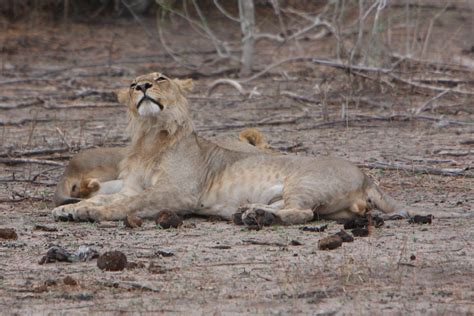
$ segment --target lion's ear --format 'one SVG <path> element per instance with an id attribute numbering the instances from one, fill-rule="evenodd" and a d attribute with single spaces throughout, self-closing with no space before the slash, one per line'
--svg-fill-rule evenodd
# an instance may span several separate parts
<path id="1" fill-rule="evenodd" d="M 119 103 L 125 105 L 127 105 L 129 101 L 130 97 L 129 93 L 127 88 L 122 88 L 124 89 L 120 89 L 115 92 Z"/>
<path id="2" fill-rule="evenodd" d="M 185 93 L 192 91 L 194 84 L 192 79 L 174 79 L 175 83 L 177 83 L 181 90 Z"/>

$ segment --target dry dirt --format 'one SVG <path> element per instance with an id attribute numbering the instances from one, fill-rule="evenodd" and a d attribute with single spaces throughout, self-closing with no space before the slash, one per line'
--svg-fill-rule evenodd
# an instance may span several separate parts
<path id="1" fill-rule="evenodd" d="M 329 155 L 343 157 L 362 165 L 378 162 L 436 169 L 472 167 L 474 131 L 472 95 L 452 94 L 442 97 L 433 109 L 416 118 L 410 113 L 438 93 L 422 91 L 395 83 L 393 88 L 356 77 L 351 81 L 342 70 L 320 67 L 307 63 L 287 64 L 246 85 L 250 90 L 255 86 L 260 94 L 247 99 L 229 87 L 221 87 L 211 96 L 205 95 L 210 83 L 220 76 L 205 77 L 174 62 L 159 45 L 147 38 L 139 24 L 131 20 L 120 19 L 99 23 L 71 23 L 67 25 L 43 25 L 33 21 L 8 25 L 0 34 L 0 93 L 1 159 L 33 158 L 49 164 L 29 163 L 0 164 L 0 227 L 16 228 L 19 240 L 0 240 L 0 314 L 44 314 L 146 312 L 204 314 L 428 314 L 474 314 L 474 266 L 473 170 L 465 170 L 461 176 L 442 176 L 402 170 L 363 169 L 377 180 L 382 188 L 400 201 L 429 213 L 459 214 L 459 217 L 436 217 L 432 225 L 412 225 L 405 220 L 388 222 L 369 236 L 330 251 L 318 250 L 318 240 L 340 230 L 342 226 L 332 222 L 323 233 L 304 232 L 297 227 L 272 227 L 254 231 L 213 219 L 189 218 L 180 229 L 160 230 L 151 221 L 132 231 L 119 223 L 55 223 L 50 215 L 52 192 L 66 162 L 75 149 L 93 146 L 123 146 L 127 142 L 125 109 L 117 103 L 113 91 L 128 84 L 135 75 L 158 69 L 172 76 L 194 76 L 197 86 L 190 98 L 190 106 L 199 133 L 207 137 L 224 136 L 236 137 L 241 128 L 256 126 L 264 133 L 273 148 L 299 155 Z M 37 263 L 51 245 L 59 245 L 73 252 L 84 244 L 101 252 L 120 249 L 132 262 L 143 263 L 134 269 L 117 272 L 104 272 L 98 269 L 95 260 L 83 263 Z M 181 31 L 175 41 L 190 61 L 212 58 L 211 47 Z M 260 46 L 258 69 L 291 53 L 291 49 L 273 48 L 267 43 Z M 463 89 L 473 91 L 473 71 L 427 67 L 429 72 L 466 79 Z M 331 39 L 326 38 L 315 44 L 302 43 L 298 48 L 322 58 L 330 56 Z M 465 29 L 453 39 L 451 54 L 460 56 L 466 43 L 455 41 L 471 31 Z M 308 97 L 310 101 L 297 100 L 282 95 L 285 90 Z M 34 230 L 36 223 L 58 228 L 53 232 Z M 78 285 L 64 285 L 64 277 L 72 277 Z M 316 93 L 315 84 L 327 92 L 325 96 Z M 160 256 L 159 250 L 171 251 L 173 256 Z M 215 64 L 215 69 L 226 69 L 227 63 Z M 292 246 L 293 239 L 303 245 Z"/>

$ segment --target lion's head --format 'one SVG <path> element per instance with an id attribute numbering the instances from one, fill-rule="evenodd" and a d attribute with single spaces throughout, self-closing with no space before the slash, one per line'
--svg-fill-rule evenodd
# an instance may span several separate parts
<path id="1" fill-rule="evenodd" d="M 137 123 L 143 123 L 150 127 L 152 126 L 169 132 L 173 134 L 179 126 L 185 123 L 189 118 L 186 96 L 185 98 L 186 93 L 192 89 L 193 85 L 192 79 L 181 80 L 179 79 L 171 79 L 164 75 L 158 72 L 148 74 L 139 76 L 133 80 L 128 90 L 121 90 L 118 94 L 119 102 L 128 106 L 128 110 L 131 120 Z"/>

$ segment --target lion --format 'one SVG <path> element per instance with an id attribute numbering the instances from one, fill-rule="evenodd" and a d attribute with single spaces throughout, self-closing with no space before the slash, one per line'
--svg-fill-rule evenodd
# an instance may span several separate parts
<path id="1" fill-rule="evenodd" d="M 121 183 L 116 181 L 120 173 L 119 164 L 124 157 L 126 152 L 125 148 L 95 148 L 84 150 L 73 157 L 70 161 L 59 181 L 56 187 L 53 199 L 55 206 L 76 203 L 83 199 L 87 199 L 96 194 L 110 194 L 120 191 Z"/>
<path id="2" fill-rule="evenodd" d="M 69 163 L 59 181 L 55 191 L 53 200 L 55 206 L 76 203 L 98 194 L 110 194 L 119 192 L 122 186 L 122 181 L 118 179 L 119 173 L 119 163 L 125 156 L 125 148 L 94 148 L 84 150 L 73 157 Z M 269 146 L 263 134 L 257 128 L 246 128 L 239 133 L 239 140 L 244 144 L 238 144 L 236 140 L 224 138 L 217 141 L 223 147 L 229 146 L 233 148 L 237 147 L 241 150 L 252 150 L 252 146 L 262 150 L 273 151 Z"/>
<path id="3" fill-rule="evenodd" d="M 54 208 L 52 214 L 56 220 L 93 221 L 120 220 L 129 215 L 137 215 L 143 218 L 152 218 L 165 209 L 181 215 L 190 214 L 219 217 L 223 219 L 239 221 L 248 226 L 254 226 L 259 223 L 292 225 L 305 223 L 317 219 L 342 220 L 363 216 L 375 207 L 384 213 L 408 214 L 390 197 L 381 191 L 377 185 L 357 167 L 348 161 L 332 157 L 310 157 L 291 155 L 273 155 L 260 150 L 250 151 L 241 151 L 219 145 L 197 135 L 189 112 L 186 94 L 192 87 L 192 80 L 171 79 L 163 74 L 157 72 L 137 77 L 121 98 L 128 107 L 130 142 L 126 150 L 125 158 L 120 163 L 120 179 L 124 182 L 120 192 L 109 195 L 100 194 L 76 204 L 65 205 Z"/>

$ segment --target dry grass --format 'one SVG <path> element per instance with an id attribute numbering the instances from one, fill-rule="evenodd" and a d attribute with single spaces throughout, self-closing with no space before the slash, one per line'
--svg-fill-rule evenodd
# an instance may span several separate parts
<path id="1" fill-rule="evenodd" d="M 0 306 L 3 313 L 110 313 L 129 312 L 257 314 L 281 313 L 362 314 L 468 314 L 473 312 L 472 255 L 473 226 L 472 169 L 457 177 L 418 174 L 405 170 L 365 169 L 385 190 L 401 201 L 428 212 L 454 212 L 471 217 L 445 219 L 437 218 L 432 225 L 410 225 L 406 221 L 390 222 L 367 238 L 360 238 L 333 251 L 317 250 L 318 240 L 342 228 L 331 222 L 325 233 L 306 233 L 295 227 L 273 227 L 258 231 L 249 231 L 225 222 L 194 218 L 185 220 L 185 227 L 177 230 L 160 230 L 148 221 L 141 230 L 128 230 L 120 224 L 54 223 L 50 215 L 52 191 L 62 171 L 61 167 L 35 163 L 31 160 L 65 162 L 78 147 L 127 144 L 125 109 L 116 103 L 112 91 L 128 84 L 133 76 L 157 69 L 174 76 L 195 76 L 196 88 L 191 97 L 191 110 L 199 132 L 206 137 L 221 135 L 236 137 L 242 127 L 257 126 L 264 132 L 272 147 L 300 155 L 334 155 L 362 163 L 383 162 L 440 169 L 472 167 L 472 98 L 466 94 L 450 92 L 434 100 L 439 92 L 403 83 L 370 71 L 352 75 L 333 67 L 321 67 L 307 62 L 287 63 L 243 85 L 248 92 L 255 88 L 259 93 L 250 98 L 242 96 L 231 87 L 219 87 L 210 97 L 205 94 L 217 76 L 204 77 L 207 67 L 197 73 L 177 65 L 162 48 L 144 36 L 141 27 L 127 19 L 91 25 L 71 23 L 66 31 L 50 24 L 32 29 L 21 23 L 9 24 L 5 32 L 0 33 L 0 89 L 0 138 L 2 158 L 29 159 L 31 163 L 3 164 L 0 170 L 0 221 L 2 227 L 14 227 L 20 238 L 15 241 L 0 240 Z M 463 79 L 456 89 L 473 91 L 472 70 L 465 65 L 444 63 L 430 47 L 437 47 L 450 37 L 450 45 L 441 53 L 452 58 L 473 58 L 462 52 L 468 34 L 467 30 L 453 31 L 466 14 L 448 9 L 443 15 L 443 23 L 434 22 L 423 62 L 414 57 L 400 62 L 397 74 L 421 83 L 431 78 L 430 84 L 452 89 L 451 79 Z M 94 262 L 37 264 L 51 244 L 58 244 L 72 251 L 85 244 L 102 251 L 120 249 L 132 261 L 143 263 L 145 267 L 121 272 L 100 272 Z M 259 69 L 279 60 L 293 56 L 295 47 L 305 54 L 335 60 L 336 37 L 328 36 L 314 42 L 301 40 L 297 44 L 284 46 L 271 42 L 259 42 L 256 58 Z M 165 33 L 174 32 L 173 47 L 189 60 L 201 62 L 211 56 L 217 58 L 210 43 L 178 31 L 187 25 L 175 21 Z M 393 21 L 390 45 L 404 47 L 406 32 Z M 303 246 L 252 245 L 243 241 L 248 239 L 285 244 L 297 239 Z M 57 232 L 34 231 L 34 224 L 45 224 L 59 228 Z M 71 276 L 80 284 L 75 287 L 62 284 L 65 276 Z M 165 258 L 155 254 L 158 249 L 171 250 L 176 255 Z M 227 21 L 217 20 L 214 28 L 219 35 Z M 262 29 L 275 32 L 280 25 L 261 24 Z M 416 32 L 426 32 L 426 23 L 421 18 Z M 220 70 L 233 65 L 220 62 L 210 68 Z M 393 17 L 403 17 L 405 7 L 392 11 Z M 145 19 L 144 24 L 155 30 L 155 19 Z M 436 8 L 424 12 L 431 18 L 440 11 Z M 449 78 L 448 84 L 438 78 Z M 357 32 L 349 39 L 356 40 Z"/>

